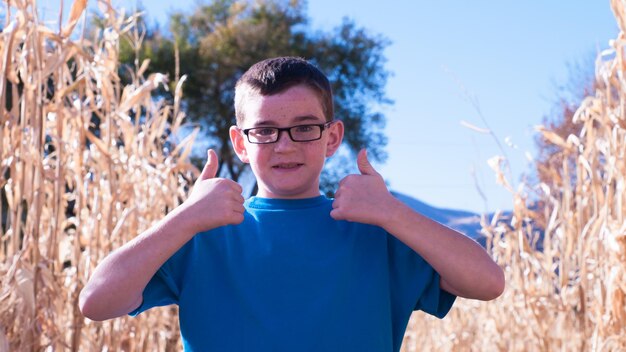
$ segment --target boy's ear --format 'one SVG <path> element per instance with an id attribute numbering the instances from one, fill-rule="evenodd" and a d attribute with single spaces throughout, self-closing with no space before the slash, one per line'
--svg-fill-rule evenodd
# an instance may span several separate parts
<path id="1" fill-rule="evenodd" d="M 244 138 L 245 138 L 240 130 L 235 126 L 231 126 L 229 132 L 232 145 L 235 152 L 241 161 L 245 163 L 249 163 L 248 153 L 245 145 Z"/>
<path id="2" fill-rule="evenodd" d="M 337 151 L 341 144 L 343 139 L 344 133 L 344 126 L 342 120 L 338 120 L 332 124 L 329 129 L 329 137 L 327 141 L 326 157 L 330 157 Z"/>

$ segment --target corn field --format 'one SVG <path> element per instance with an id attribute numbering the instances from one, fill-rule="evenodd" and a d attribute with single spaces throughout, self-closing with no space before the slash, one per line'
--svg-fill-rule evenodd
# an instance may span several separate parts
<path id="1" fill-rule="evenodd" d="M 495 301 L 487 302 L 459 300 L 445 319 L 440 321 L 417 313 L 413 315 L 404 342 L 404 351 L 440 350 L 467 351 L 626 351 L 626 63 L 625 59 L 626 31 L 626 1 L 610 0 L 621 33 L 598 58 L 596 64 L 596 94 L 585 98 L 575 113 L 573 122 L 582 126 L 581 133 L 564 139 L 544 128 L 538 127 L 539 132 L 558 148 L 558 160 L 564 160 L 560 168 L 552 171 L 552 188 L 545 184 L 527 185 L 524 191 L 514 192 L 512 219 L 504 220 L 498 217 L 483 221 L 483 233 L 488 237 L 488 247 L 493 257 L 505 271 L 507 286 L 503 295 Z M 503 171 L 496 169 L 498 179 L 507 183 Z M 534 202 L 543 206 L 528 206 Z"/>
<path id="2" fill-rule="evenodd" d="M 179 338 L 175 308 L 157 309 L 140 318 L 125 317 L 98 324 L 83 318 L 77 306 L 79 293 L 96 265 L 104 256 L 145 229 L 184 199 L 191 180 L 197 172 L 187 161 L 194 135 L 175 143 L 185 115 L 180 110 L 181 84 L 176 85 L 175 104 L 168 105 L 151 97 L 151 91 L 167 83 L 162 75 L 142 76 L 149 62 L 138 65 L 132 73 L 133 82 L 123 85 L 118 75 L 119 40 L 127 40 L 139 44 L 136 16 L 125 17 L 105 2 L 99 3 L 105 27 L 88 39 L 79 29 L 79 20 L 86 7 L 86 0 L 75 0 L 68 19 L 59 30 L 51 30 L 38 21 L 35 0 L 17 0 L 5 5 L 6 23 L 0 35 L 0 120 L 0 178 L 2 223 L 0 229 L 0 351 L 70 350 L 101 351 L 176 350 Z"/>
<path id="3" fill-rule="evenodd" d="M 0 351 L 55 350 L 88 351 L 159 351 L 180 350 L 176 307 L 155 308 L 135 318 L 124 317 L 100 323 L 83 318 L 77 307 L 78 294 L 98 262 L 107 254 L 147 228 L 184 199 L 198 171 L 187 161 L 196 134 L 181 139 L 185 114 L 180 109 L 184 77 L 175 82 L 174 103 L 170 105 L 152 96 L 153 90 L 169 86 L 166 77 L 157 73 L 144 77 L 149 62 L 137 62 L 131 72 L 132 82 L 125 85 L 119 77 L 119 41 L 128 40 L 135 46 L 142 45 L 136 15 L 125 16 L 105 1 L 98 2 L 104 25 L 100 31 L 87 31 L 80 22 L 87 0 L 75 0 L 69 16 L 57 30 L 40 23 L 34 0 L 6 1 L 0 45 Z M 443 321 L 415 312 L 404 339 L 403 351 L 547 351 L 626 351 L 626 193 L 626 90 L 624 48 L 626 41 L 626 17 L 625 0 L 610 0 L 621 33 L 597 59 L 596 79 L 601 89 L 584 100 L 573 118 L 583 131 L 564 139 L 545 129 L 538 130 L 558 148 L 564 161 L 561 170 L 554 170 L 554 187 L 545 184 L 527 185 L 524 190 L 512 192 L 512 219 L 497 217 L 482 220 L 491 256 L 505 269 L 507 289 L 495 302 L 460 300 Z M 502 170 L 495 169 L 499 179 L 506 183 Z"/>

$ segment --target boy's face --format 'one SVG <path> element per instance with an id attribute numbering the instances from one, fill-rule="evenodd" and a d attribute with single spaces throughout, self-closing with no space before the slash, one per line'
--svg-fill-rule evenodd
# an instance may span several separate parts
<path id="1" fill-rule="evenodd" d="M 240 128 L 231 127 L 230 136 L 235 151 L 242 161 L 250 164 L 258 183 L 258 196 L 269 198 L 281 198 L 288 199 L 307 198 L 319 196 L 319 177 L 326 158 L 333 155 L 341 143 L 343 136 L 343 124 L 338 120 L 322 131 L 321 139 L 305 142 L 293 142 L 287 131 L 279 131 L 278 142 L 267 144 L 251 144 L 241 130 L 259 127 L 274 127 L 283 128 L 306 124 L 322 124 L 326 122 L 318 95 L 311 89 L 303 85 L 296 85 L 279 94 L 265 96 L 250 94 L 244 105 L 244 120 Z"/>

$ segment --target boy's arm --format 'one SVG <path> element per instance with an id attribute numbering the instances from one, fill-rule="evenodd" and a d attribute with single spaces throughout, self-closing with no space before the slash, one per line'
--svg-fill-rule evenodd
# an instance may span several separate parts
<path id="1" fill-rule="evenodd" d="M 467 298 L 489 300 L 497 298 L 504 290 L 504 275 L 502 270 L 478 243 L 460 233 L 434 221 L 416 212 L 390 194 L 381 175 L 376 172 L 367 159 L 367 153 L 363 150 L 358 154 L 357 162 L 361 175 L 350 175 L 342 180 L 336 193 L 331 216 L 338 220 L 346 220 L 376 225 L 383 228 L 422 256 L 441 276 L 441 288 L 455 295 Z"/>
<path id="2" fill-rule="evenodd" d="M 215 178 L 217 167 L 217 154 L 209 149 L 207 162 L 188 199 L 152 227 L 110 254 L 99 264 L 80 294 L 79 305 L 82 313 L 90 319 L 99 321 L 113 318 L 129 313 L 141 304 L 143 290 L 161 265 L 197 233 L 228 224 L 237 224 L 243 221 L 244 206 L 241 186 L 231 180 Z"/>

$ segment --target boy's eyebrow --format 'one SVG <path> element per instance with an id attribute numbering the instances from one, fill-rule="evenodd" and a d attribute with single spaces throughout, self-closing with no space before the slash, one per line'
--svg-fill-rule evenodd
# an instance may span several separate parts
<path id="1" fill-rule="evenodd" d="M 295 123 L 304 122 L 320 122 L 320 120 L 324 120 L 312 115 L 304 115 L 300 116 L 294 117 L 292 121 Z M 271 120 L 261 120 L 254 123 L 252 127 L 267 126 L 276 126 L 277 124 L 275 121 Z"/>

